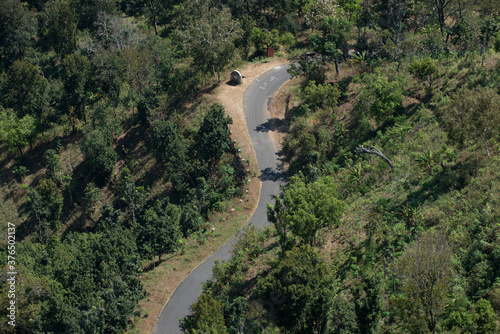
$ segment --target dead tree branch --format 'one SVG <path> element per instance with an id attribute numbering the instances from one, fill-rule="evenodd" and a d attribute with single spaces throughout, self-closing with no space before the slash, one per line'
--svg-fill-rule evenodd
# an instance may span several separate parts
<path id="1" fill-rule="evenodd" d="M 361 147 L 358 147 L 353 151 L 357 154 L 367 153 L 370 154 L 374 154 L 378 156 L 382 159 L 387 163 L 388 163 L 392 170 L 393 168 L 394 170 L 394 166 L 390 159 L 389 159 L 383 154 L 382 154 L 380 150 L 373 146 L 372 146 L 368 149 L 364 148 L 364 147 L 362 144 Z"/>

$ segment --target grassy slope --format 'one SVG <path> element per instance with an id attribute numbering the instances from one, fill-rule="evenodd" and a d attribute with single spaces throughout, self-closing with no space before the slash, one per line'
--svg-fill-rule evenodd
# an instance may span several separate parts
<path id="1" fill-rule="evenodd" d="M 373 142 L 396 166 L 394 172 L 378 157 L 366 154 L 360 161 L 360 179 L 355 182 L 349 182 L 353 169 L 347 168 L 338 170 L 335 175 L 346 203 L 346 209 L 341 226 L 325 233 L 321 237 L 320 249 L 323 257 L 333 264 L 346 287 L 356 284 L 361 271 L 369 270 L 390 275 L 393 271 L 393 253 L 396 259 L 407 243 L 412 241 L 421 231 L 436 228 L 445 230 L 453 246 L 457 273 L 460 277 L 468 277 L 461 283 L 467 291 L 475 291 L 474 271 L 481 271 L 479 267 L 473 269 L 473 273 L 466 273 L 459 263 L 463 260 L 470 245 L 485 236 L 471 233 L 471 227 L 479 220 L 493 223 L 500 212 L 500 147 L 496 142 L 491 143 L 492 158 L 488 159 L 481 144 L 468 143 L 465 147 L 459 147 L 449 142 L 432 109 L 442 93 L 452 91 L 458 86 L 475 82 L 485 77 L 478 72 L 491 73 L 498 70 L 499 55 L 490 55 L 485 69 L 479 68 L 480 60 L 476 59 L 467 63 L 443 60 L 439 63 L 441 74 L 434 84 L 437 92 L 433 98 L 427 97 L 422 86 L 412 79 L 406 88 L 407 94 L 404 102 L 407 118 L 403 124 L 383 130 L 373 138 Z M 257 249 L 260 256 L 242 261 L 245 283 L 243 290 L 251 305 L 245 316 L 249 319 L 262 319 L 265 312 L 258 303 L 259 298 L 255 295 L 258 280 L 268 274 L 271 267 L 277 263 L 277 251 L 279 247 L 275 238 L 262 238 L 268 243 L 256 242 L 248 250 Z M 347 98 L 337 111 L 348 125 L 353 106 L 359 94 L 358 85 L 352 84 Z M 487 297 L 500 317 L 500 304 L 494 296 L 499 295 L 494 288 L 488 291 L 477 291 L 476 298 Z M 341 80 L 365 70 L 356 65 L 344 64 L 339 79 L 331 75 L 332 81 Z M 430 151 L 434 152 L 434 159 L 431 170 L 417 163 L 417 159 Z M 287 87 L 277 94 L 290 97 L 292 108 L 299 99 L 296 95 L 298 90 L 293 87 Z M 385 307 L 389 308 L 389 297 L 393 289 L 390 281 L 385 281 L 383 296 Z M 393 72 L 396 65 L 388 63 L 382 66 L 382 72 Z M 489 243 L 499 242 L 498 236 L 487 236 Z M 306 120 L 311 124 L 315 124 L 317 115 L 312 115 Z M 416 212 L 407 214 L 407 207 L 415 208 Z"/>

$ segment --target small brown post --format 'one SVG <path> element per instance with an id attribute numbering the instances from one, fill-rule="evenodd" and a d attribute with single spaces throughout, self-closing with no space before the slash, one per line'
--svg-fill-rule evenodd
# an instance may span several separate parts
<path id="1" fill-rule="evenodd" d="M 274 57 L 274 48 L 272 47 L 268 47 L 267 50 L 267 57 Z"/>

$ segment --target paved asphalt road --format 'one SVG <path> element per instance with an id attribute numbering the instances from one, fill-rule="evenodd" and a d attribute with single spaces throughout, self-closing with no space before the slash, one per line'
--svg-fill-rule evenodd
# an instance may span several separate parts
<path id="1" fill-rule="evenodd" d="M 281 65 L 267 72 L 254 81 L 245 91 L 243 100 L 244 110 L 250 135 L 256 154 L 257 161 L 260 169 L 262 185 L 261 194 L 257 208 L 250 220 L 251 224 L 261 227 L 267 225 L 266 202 L 272 202 L 273 196 L 280 193 L 279 185 L 284 183 L 285 177 L 278 152 L 278 145 L 271 137 L 269 132 L 272 128 L 272 124 L 269 119 L 268 105 L 272 97 L 281 85 L 291 78 L 287 72 L 288 65 Z M 177 288 L 164 308 L 152 334 L 182 334 L 179 321 L 190 314 L 189 308 L 191 304 L 197 300 L 202 291 L 201 283 L 209 279 L 212 275 L 212 268 L 216 259 L 228 261 L 235 237 L 233 237 L 190 273 Z"/>

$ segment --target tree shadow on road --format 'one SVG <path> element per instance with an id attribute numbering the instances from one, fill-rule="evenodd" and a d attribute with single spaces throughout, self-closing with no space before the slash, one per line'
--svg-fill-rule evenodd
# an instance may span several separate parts
<path id="1" fill-rule="evenodd" d="M 257 126 L 254 130 L 258 132 L 264 132 L 266 133 L 270 131 L 276 131 L 280 133 L 286 133 L 288 128 L 287 123 L 285 120 L 277 118 L 271 118 L 266 121 L 266 122 L 261 124 Z"/>
<path id="2" fill-rule="evenodd" d="M 277 169 L 269 167 L 260 171 L 260 177 L 261 181 L 275 181 L 273 182 L 282 181 L 286 181 L 286 173 L 280 168 Z"/>

